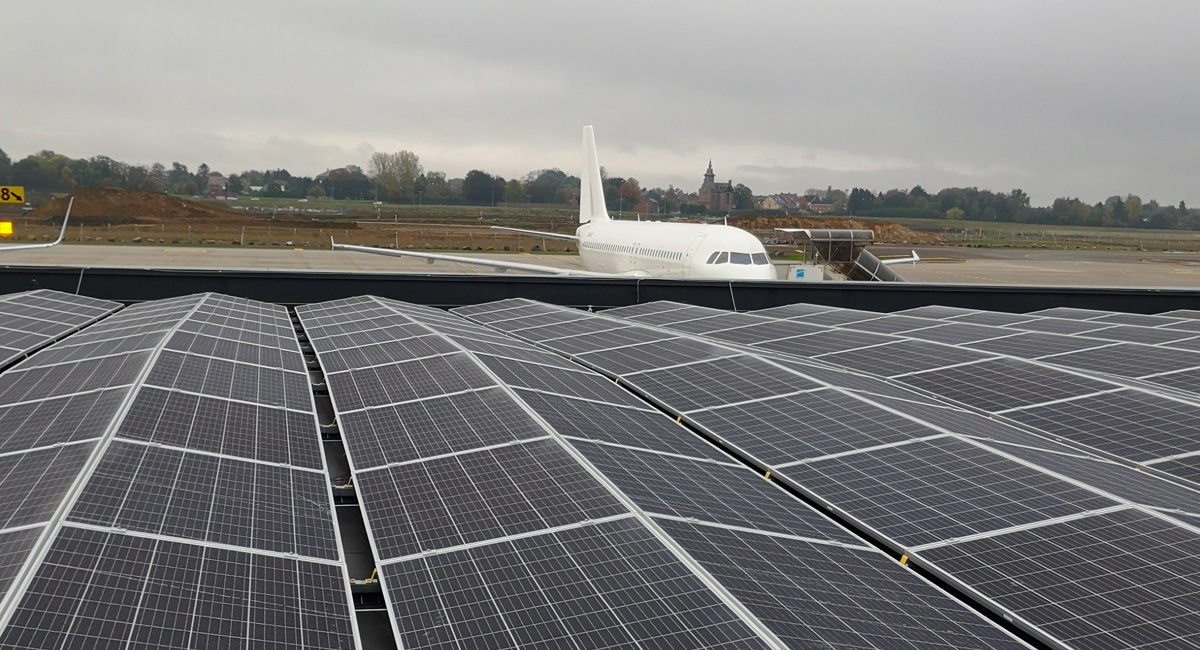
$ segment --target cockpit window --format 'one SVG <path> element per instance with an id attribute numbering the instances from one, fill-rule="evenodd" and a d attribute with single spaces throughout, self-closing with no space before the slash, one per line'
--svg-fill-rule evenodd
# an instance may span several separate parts
<path id="1" fill-rule="evenodd" d="M 713 264 L 717 258 L 720 253 L 718 252 L 713 252 L 708 259 L 707 258 L 706 264 Z"/>
<path id="2" fill-rule="evenodd" d="M 768 256 L 764 253 L 753 253 L 751 256 L 755 265 L 766 265 L 770 264 Z"/>
<path id="3" fill-rule="evenodd" d="M 729 256 L 727 252 L 720 252 L 714 264 L 723 264 L 728 262 Z"/>
<path id="4" fill-rule="evenodd" d="M 751 265 L 751 255 L 748 253 L 731 252 L 730 255 L 730 262 L 734 264 L 747 265 Z"/>

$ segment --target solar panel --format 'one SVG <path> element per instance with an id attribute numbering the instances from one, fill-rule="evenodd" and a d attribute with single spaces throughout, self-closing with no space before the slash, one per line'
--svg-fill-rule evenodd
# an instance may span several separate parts
<path id="1" fill-rule="evenodd" d="M 781 323 L 774 321 L 766 321 L 740 327 L 721 330 L 714 337 L 722 340 L 751 345 L 761 342 L 783 338 L 828 331 L 824 326 L 806 325 L 796 322 L 789 321 Z M 759 318 L 754 320 L 760 321 L 763 319 Z"/>
<path id="2" fill-rule="evenodd" d="M 848 544 L 860 544 L 859 540 L 832 522 L 810 511 L 797 508 L 794 499 L 782 491 L 777 485 L 765 480 L 746 481 L 747 468 L 729 461 L 722 463 L 682 459 L 605 444 L 578 442 L 573 445 L 640 507 L 648 513 L 716 523 L 756 530 L 789 534 L 812 539 L 837 541 Z"/>
<path id="3" fill-rule="evenodd" d="M 377 559 L 382 561 L 460 545 L 523 534 L 628 513 L 626 509 L 555 441 L 537 440 L 518 445 L 505 446 L 356 473 L 355 478 L 365 513 L 371 524 Z"/>
<path id="4" fill-rule="evenodd" d="M 963 349 L 956 349 L 917 340 L 897 340 L 885 344 L 828 354 L 821 354 L 813 357 L 830 364 L 880 376 L 890 377 L 962 363 L 969 363 L 995 357 L 986 353 Z"/>
<path id="5" fill-rule="evenodd" d="M 390 609 L 404 647 L 553 645 L 568 635 L 577 643 L 711 647 L 744 646 L 768 633 L 741 605 L 669 540 L 660 524 L 680 515 L 722 519 L 738 526 L 782 528 L 853 546 L 882 566 L 893 563 L 875 551 L 859 546 L 853 536 L 746 467 L 724 459 L 698 437 L 678 445 L 688 434 L 682 426 L 624 396 L 598 390 L 589 396 L 585 372 L 554 370 L 550 378 L 537 375 L 554 364 L 533 362 L 534 347 L 527 347 L 525 358 L 481 357 L 475 361 L 501 379 L 502 386 L 400 404 L 425 404 L 493 393 L 524 409 L 544 434 L 539 437 L 438 452 L 420 450 L 411 460 L 393 461 L 367 469 L 355 460 L 354 482 L 365 513 Z M 414 422 L 406 415 L 386 414 L 391 406 L 348 413 L 378 413 L 376 445 L 443 432 L 447 427 Z M 463 328 L 454 318 L 388 303 L 395 308 L 397 322 L 412 318 L 438 335 L 456 339 Z M 707 343 L 700 349 L 684 338 L 632 346 L 697 359 L 697 350 L 728 350 Z M 918 593 L 923 600 L 941 597 L 928 585 L 900 571 L 880 586 Z M 341 412 L 343 386 L 329 384 L 352 458 L 361 457 L 350 418 Z M 848 601 L 849 628 L 870 637 L 869 613 Z M 809 594 L 787 592 L 786 596 L 815 609 Z M 462 414 L 471 427 L 490 418 L 490 414 Z M 496 327 L 521 325 L 521 318 L 495 318 Z M 326 307 L 297 309 L 302 321 Z M 520 329 L 520 334 L 545 335 L 544 326 Z M 595 324 L 579 324 L 580 335 L 593 336 Z M 988 625 L 961 607 L 955 614 Z M 611 363 L 629 364 L 635 358 L 618 354 Z M 309 336 L 320 358 L 324 341 Z M 656 504 L 653 518 L 638 503 Z"/>
<path id="6" fill-rule="evenodd" d="M 1171 317 L 1160 315 L 1153 315 L 1126 313 L 1114 313 L 1090 319 L 1097 322 L 1144 326 L 1149 327 L 1154 327 L 1178 324 L 1182 322 L 1186 322 L 1185 319 Z"/>
<path id="7" fill-rule="evenodd" d="M 1196 336 L 1195 332 L 1137 326 L 1133 325 L 1115 325 L 1087 332 L 1087 336 L 1094 338 L 1100 338 L 1108 340 L 1149 344 L 1168 343 L 1192 338 Z M 1091 323 L 1096 321 L 1085 321 Z"/>
<path id="8" fill-rule="evenodd" d="M 197 647 L 266 646 L 351 648 L 355 643 L 342 572 L 338 566 L 109 532 L 67 527 L 54 543 L 0 638 L 0 648 L 54 647 L 58 648 L 137 647 Z"/>
<path id="9" fill-rule="evenodd" d="M 1031 359 L 1043 357 L 1051 355 L 1109 346 L 1114 343 L 1101 340 L 1037 332 L 1023 332 L 1013 335 L 965 344 L 964 347 L 972 349 Z"/>
<path id="10" fill-rule="evenodd" d="M 117 303 L 46 290 L 39 290 L 0 296 L 0 366 L 6 365 L 49 343 L 117 311 L 121 305 Z"/>
<path id="11" fill-rule="evenodd" d="M 338 556 L 328 497 L 328 481 L 322 473 L 293 470 L 276 466 L 129 443 L 117 439 L 111 444 L 68 517 L 68 521 L 124 530 L 335 560 Z"/>
<path id="12" fill-rule="evenodd" d="M 479 356 L 480 361 L 495 374 L 500 381 L 511 386 L 528 388 L 541 391 L 620 404 L 640 404 L 637 400 L 612 383 L 581 367 L 570 369 L 552 367 L 536 363 L 526 363 L 514 360 L 483 356 Z"/>
<path id="13" fill-rule="evenodd" d="M 932 435 L 936 432 L 918 423 L 891 412 L 867 407 L 853 397 L 831 390 L 822 390 L 767 399 L 749 404 L 695 411 L 688 414 L 689 419 L 740 449 L 772 465 L 848 451 L 858 448 L 891 443 Z"/>
<path id="14" fill-rule="evenodd" d="M 1044 358 L 1045 362 L 1061 366 L 1106 373 L 1124 377 L 1140 377 L 1200 367 L 1200 352 L 1194 352 L 1127 343 L 1119 343 L 1083 351 L 1064 353 Z"/>
<path id="15" fill-rule="evenodd" d="M 496 389 L 492 389 L 349 413 L 339 413 L 338 417 L 353 467 L 360 470 L 431 456 L 446 454 L 544 436 L 545 432 L 518 406 Z M 333 386 L 333 396 L 338 397 L 337 387 Z"/>
<path id="16" fill-rule="evenodd" d="M 770 648 L 675 557 L 668 553 L 643 527 L 628 519 L 624 519 L 417 558 L 380 567 L 400 634 L 399 643 L 405 648 L 629 647 Z"/>
<path id="17" fill-rule="evenodd" d="M 730 458 L 682 427 L 664 424 L 665 417 L 662 413 L 642 408 L 580 399 L 564 399 L 528 391 L 518 391 L 519 397 L 556 430 L 567 437 L 612 443 L 632 448 L 647 449 L 694 458 L 726 461 Z"/>
<path id="18" fill-rule="evenodd" d="M 894 337 L 878 334 L 845 330 L 827 330 L 822 332 L 761 342 L 756 347 L 788 354 L 808 357 L 884 344 L 895 341 Z"/>
<path id="19" fill-rule="evenodd" d="M 801 303 L 797 303 L 749 312 L 754 315 L 788 319 L 796 317 L 838 310 L 839 308 L 829 306 Z"/>
<path id="20" fill-rule="evenodd" d="M 1053 381 L 1047 381 L 1047 370 L 1013 359 L 1001 358 L 966 365 L 927 371 L 904 376 L 897 381 L 961 403 L 993 412 L 1089 394 L 1112 389 L 1111 385 L 1076 375 L 1061 373 L 1055 374 Z"/>
<path id="21" fill-rule="evenodd" d="M 991 326 L 962 323 L 950 323 L 926 328 L 906 331 L 903 336 L 952 345 L 985 340 L 1010 335 L 1006 330 Z"/>
<path id="22" fill-rule="evenodd" d="M 797 481 L 902 545 L 909 547 L 1116 506 L 1115 501 L 964 440 L 953 438 L 937 438 L 804 462 L 787 470 Z"/>
<path id="23" fill-rule="evenodd" d="M 1103 329 L 1105 325 L 1087 321 L 1080 321 L 1063 318 L 1052 318 L 1046 317 L 1005 326 L 1010 328 L 1028 331 L 1036 331 L 1059 334 L 1076 334 Z"/>
<path id="24" fill-rule="evenodd" d="M 641 323 L 654 325 L 680 322 L 722 314 L 721 310 L 716 310 L 708 307 L 684 306 L 676 309 L 636 314 L 626 317 L 630 320 Z"/>
<path id="25" fill-rule="evenodd" d="M 655 362 L 675 369 L 670 380 L 655 388 L 637 385 L 638 374 L 627 374 L 619 359 L 610 366 L 599 356 L 595 365 L 696 426 L 746 462 L 771 469 L 773 475 L 818 502 L 843 514 L 878 541 L 909 555 L 912 560 L 976 595 L 978 575 L 968 570 L 947 570 L 926 552 L 1108 514 L 1129 508 L 1131 497 L 1145 498 L 1165 507 L 1192 504 L 1192 492 L 1166 483 L 1129 482 L 1131 487 L 1116 491 L 1106 489 L 1116 477 L 1110 464 L 1096 472 L 1097 485 L 1092 485 L 1076 470 L 1061 473 L 1029 459 L 1037 449 L 1071 449 L 1047 438 L 967 411 L 937 407 L 918 398 L 910 400 L 859 393 L 865 400 L 828 389 L 778 394 L 782 379 L 746 403 L 706 409 L 676 390 L 692 381 L 704 381 L 698 364 L 684 354 L 665 351 Z M 1117 385 L 1007 357 L 918 373 L 904 378 L 937 395 L 952 395 L 957 401 L 992 410 L 1015 414 L 1119 391 Z M 654 469 L 637 469 L 629 452 L 597 444 L 587 453 L 614 473 L 633 474 L 618 480 L 636 484 L 629 489 L 649 508 L 684 507 L 701 488 L 686 489 L 682 496 L 658 486 Z M 1037 551 L 1010 547 L 988 549 L 987 554 L 999 563 L 1011 557 L 1036 563 Z M 809 377 L 807 361 L 791 363 L 772 366 L 781 376 Z M 984 598 L 977 603 L 1014 618 L 1020 607 Z M 1171 620 L 1156 617 L 1149 602 L 1142 598 L 1131 605 L 1148 608 L 1142 616 L 1153 625 L 1165 625 Z M 842 403 L 814 404 L 805 412 L 789 402 L 834 396 Z M 1071 577 L 1061 572 L 1048 576 L 1042 591 L 1055 591 Z M 1027 621 L 1030 631 L 1044 639 L 1053 638 L 1052 625 Z M 662 520 L 665 529 L 700 513 L 686 512 Z M 1095 564 L 1097 576 L 1116 575 L 1120 568 Z M 1006 443 L 979 444 L 968 439 L 968 435 Z M 1061 454 L 1046 463 L 1062 469 Z M 728 571 L 729 559 L 712 563 Z M 1101 621 L 1111 633 L 1114 621 Z M 1189 613 L 1188 625 L 1200 623 Z"/>
<path id="26" fill-rule="evenodd" d="M 595 352 L 577 354 L 580 360 L 590 364 L 601 362 L 607 367 L 611 367 L 623 373 L 656 368 L 663 364 L 663 360 L 684 357 L 691 361 L 720 358 L 732 354 L 727 349 L 690 339 L 677 338 L 666 340 L 655 341 Z"/>
<path id="27" fill-rule="evenodd" d="M 1143 471 L 1142 467 L 1094 457 L 1086 457 L 1070 453 L 1061 453 L 1017 445 L 997 445 L 996 449 L 1057 473 L 1067 478 L 1103 491 L 1134 503 L 1163 509 L 1170 512 L 1189 512 L 1200 515 L 1200 491 L 1165 479 L 1153 472 Z"/>
<path id="28" fill-rule="evenodd" d="M 1066 307 L 1056 307 L 1030 312 L 1033 315 L 1076 320 L 1088 320 L 1103 316 L 1115 314 L 1115 312 L 1100 310 Z"/>
<path id="29" fill-rule="evenodd" d="M 1159 327 L 1163 329 L 1193 332 L 1200 332 L 1200 321 L 1196 320 L 1186 320 Z"/>
<path id="30" fill-rule="evenodd" d="M 674 367 L 625 374 L 625 381 L 686 411 L 757 399 L 762 395 L 813 389 L 821 385 L 798 377 L 781 377 L 776 368 L 757 358 L 744 355 Z M 593 356 L 585 354 L 580 357 L 588 361 Z"/>
<path id="31" fill-rule="evenodd" d="M 933 305 L 928 305 L 899 311 L 894 313 L 901 315 L 933 319 L 941 319 L 952 318 L 970 315 L 977 312 L 975 310 L 956 307 Z"/>
<path id="32" fill-rule="evenodd" d="M 938 324 L 938 321 L 928 319 L 906 316 L 892 316 L 884 315 L 878 318 L 863 320 L 846 324 L 846 329 L 886 334 L 890 334 L 927 327 Z"/>
<path id="33" fill-rule="evenodd" d="M 1039 319 L 1039 317 L 1021 314 L 1014 314 L 1002 312 L 981 311 L 957 315 L 947 316 L 943 318 L 952 322 L 969 323 L 994 326 L 1007 326 Z"/>
<path id="34" fill-rule="evenodd" d="M 1186 647 L 1200 642 L 1200 628 L 1196 625 L 1200 604 L 1200 580 L 1197 576 L 1200 535 L 1135 508 L 1116 511 L 922 550 L 922 554 L 941 569 L 966 579 L 984 595 L 1059 642 L 1080 647 Z"/>
<path id="35" fill-rule="evenodd" d="M 1008 413 L 1008 417 L 1067 439 L 1140 462 L 1144 462 L 1177 454 L 1200 450 L 1200 442 L 1193 426 L 1200 414 L 1200 407 L 1136 391 L 1124 390 L 1042 405 Z"/>
<path id="36" fill-rule="evenodd" d="M 0 419 L 13 427 L 8 443 L 40 446 L 31 452 L 0 456 L 0 463 L 21 459 L 5 476 L 34 491 L 13 505 L 9 526 L 24 516 L 48 551 L 34 561 L 9 554 L 10 568 L 23 561 L 4 608 L 8 623 L 0 635 L 0 647 L 108 647 L 258 645 L 301 647 L 305 642 L 348 648 L 355 644 L 346 574 L 333 522 L 331 493 L 320 454 L 311 392 L 295 410 L 227 399 L 229 394 L 261 401 L 273 383 L 259 380 L 260 371 L 289 372 L 307 392 L 307 374 L 283 368 L 304 368 L 296 338 L 272 353 L 235 363 L 212 355 L 237 354 L 241 348 L 215 344 L 198 355 L 164 349 L 169 338 L 193 319 L 234 324 L 239 331 L 282 330 L 288 318 L 282 308 L 206 294 L 131 307 L 48 349 L 54 363 L 16 367 L 4 375 L 23 379 L 25 404 L 0 404 Z M 222 380 L 209 385 L 210 372 L 181 390 L 173 386 L 193 357 L 234 367 Z M 146 388 L 150 375 L 173 378 L 166 387 Z M 219 312 L 246 307 L 246 318 Z M 6 495 L 19 495 L 19 486 L 4 484 Z"/>
<path id="37" fill-rule="evenodd" d="M 681 521 L 664 521 L 660 524 L 694 557 L 785 642 L 792 647 L 820 647 L 945 648 L 1008 647 L 1016 643 L 944 595 L 931 589 L 898 564 L 875 562 L 872 553 L 849 547 L 820 544 L 788 537 L 763 535 Z"/>
<path id="38" fill-rule="evenodd" d="M 847 309 L 840 309 L 793 317 L 792 320 L 817 325 L 833 326 L 871 319 L 878 318 L 881 314 L 861 310 Z"/>

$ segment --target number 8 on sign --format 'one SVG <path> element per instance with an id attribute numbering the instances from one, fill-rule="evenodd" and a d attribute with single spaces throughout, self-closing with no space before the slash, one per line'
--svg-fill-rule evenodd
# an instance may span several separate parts
<path id="1" fill-rule="evenodd" d="M 19 186 L 8 186 L 6 187 L 0 187 L 0 203 L 24 203 L 24 188 Z"/>

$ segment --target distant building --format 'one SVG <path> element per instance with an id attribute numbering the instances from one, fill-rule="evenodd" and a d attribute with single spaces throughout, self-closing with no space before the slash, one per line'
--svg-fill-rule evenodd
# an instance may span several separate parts
<path id="1" fill-rule="evenodd" d="M 710 159 L 703 183 L 698 192 L 698 202 L 711 212 L 720 213 L 727 213 L 731 211 L 734 203 L 734 191 L 732 181 L 720 183 L 715 181 L 715 176 Z"/>
<path id="2" fill-rule="evenodd" d="M 761 209 L 768 210 L 777 211 L 787 215 L 793 215 L 800 214 L 808 207 L 809 203 L 806 198 L 792 193 L 781 193 L 772 195 L 766 197 L 758 204 Z"/>
<path id="3" fill-rule="evenodd" d="M 227 179 L 222 175 L 218 173 L 213 173 L 209 175 L 206 186 L 204 189 L 205 193 L 211 196 L 224 196 L 226 189 Z"/>
<path id="4" fill-rule="evenodd" d="M 634 206 L 635 213 L 644 214 L 658 214 L 660 210 L 659 202 L 653 198 L 645 198 Z"/>

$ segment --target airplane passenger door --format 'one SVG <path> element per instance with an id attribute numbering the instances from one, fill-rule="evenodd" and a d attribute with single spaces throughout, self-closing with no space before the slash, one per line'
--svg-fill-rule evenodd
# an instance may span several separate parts
<path id="1" fill-rule="evenodd" d="M 687 278 L 692 277 L 693 259 L 698 248 L 708 235 L 705 233 L 701 233 L 694 238 L 687 250 L 682 261 L 683 266 L 682 273 L 682 277 Z"/>

